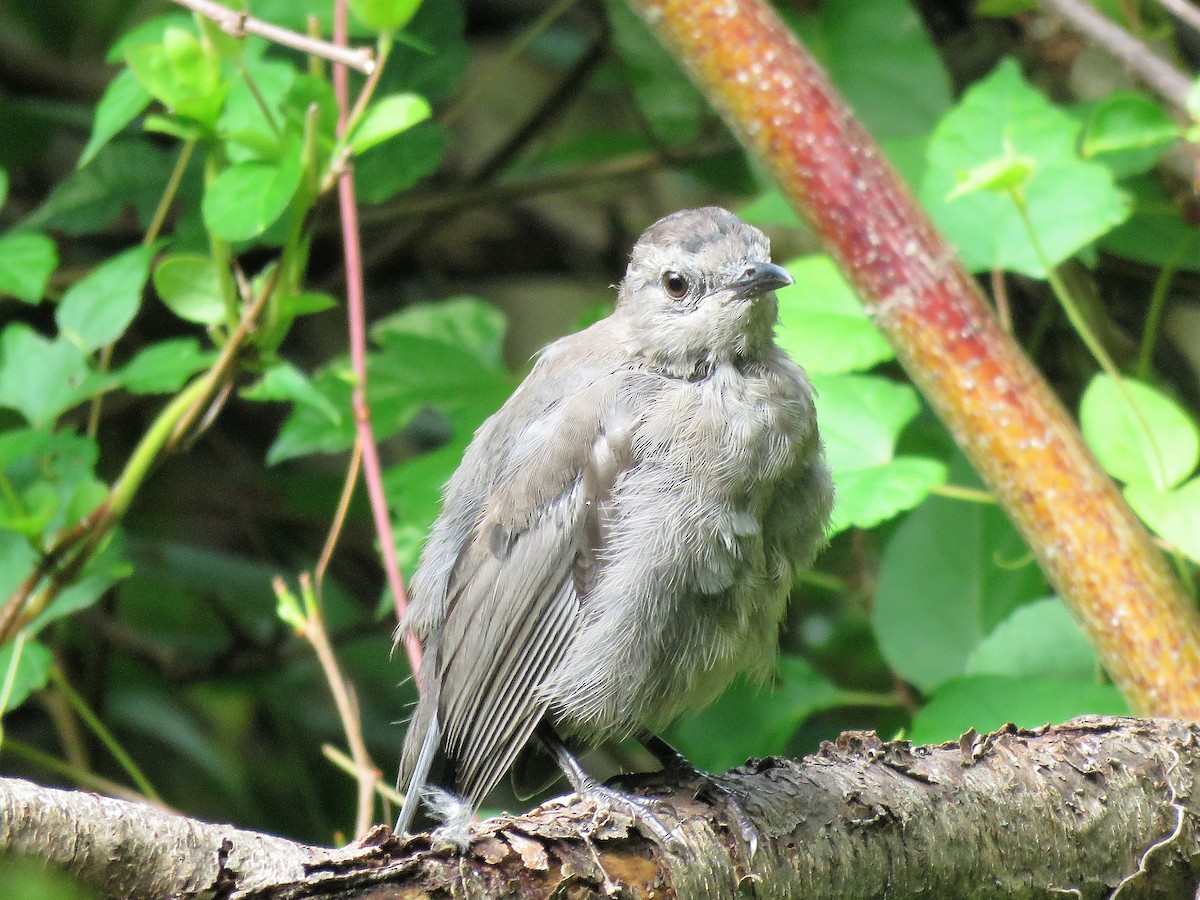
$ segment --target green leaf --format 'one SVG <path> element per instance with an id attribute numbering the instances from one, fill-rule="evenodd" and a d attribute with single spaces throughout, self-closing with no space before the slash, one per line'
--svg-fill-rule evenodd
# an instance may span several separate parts
<path id="1" fill-rule="evenodd" d="M 240 392 L 240 396 L 246 399 L 256 401 L 287 401 L 309 406 L 326 416 L 332 422 L 341 421 L 343 414 L 342 410 L 332 404 L 326 395 L 321 393 L 303 373 L 290 363 L 283 362 L 269 368 L 256 383 Z"/>
<path id="2" fill-rule="evenodd" d="M 382 345 L 407 336 L 427 338 L 464 351 L 486 367 L 497 372 L 504 372 L 503 345 L 506 328 L 505 316 L 500 310 L 486 302 L 470 296 L 457 296 L 435 303 L 417 303 L 374 323 L 371 330 L 372 339 Z"/>
<path id="3" fill-rule="evenodd" d="M 1080 420 L 1084 438 L 1108 473 L 1128 485 L 1149 486 L 1164 491 L 1176 485 L 1193 472 L 1200 458 L 1200 434 L 1188 414 L 1175 402 L 1151 386 L 1126 378 L 1119 384 L 1107 375 L 1099 374 L 1092 379 L 1081 401 Z"/>
<path id="4" fill-rule="evenodd" d="M 389 508 L 396 515 L 396 524 L 406 530 L 406 538 L 398 538 L 398 548 L 412 554 L 412 563 L 415 570 L 415 555 L 420 549 L 441 509 L 442 488 L 458 467 L 472 432 L 465 428 L 459 430 L 450 442 L 433 450 L 391 467 L 384 473 L 384 486 Z"/>
<path id="5" fill-rule="evenodd" d="M 383 33 L 392 33 L 404 27 L 412 19 L 422 0 L 350 0 L 350 8 L 359 20 L 373 30 Z"/>
<path id="6" fill-rule="evenodd" d="M 0 509 L 0 530 L 14 532 L 32 540 L 38 540 L 46 530 L 50 520 L 54 513 L 57 500 L 53 486 L 42 480 L 31 485 Z"/>
<path id="7" fill-rule="evenodd" d="M 893 351 L 868 317 L 862 304 L 829 256 L 817 255 L 794 260 L 785 265 L 797 283 L 778 291 L 779 309 L 778 344 L 810 373 L 838 374 L 863 370 L 894 357 Z"/>
<path id="8" fill-rule="evenodd" d="M 449 132 L 437 122 L 425 121 L 368 151 L 354 162 L 360 201 L 371 204 L 380 203 L 407 189 L 437 170 L 449 141 Z"/>
<path id="9" fill-rule="evenodd" d="M 978 675 L 953 680 L 943 685 L 916 716 L 907 738 L 915 744 L 935 743 L 956 740 L 972 727 L 982 735 L 1011 722 L 1022 728 L 1035 728 L 1050 723 L 1061 723 L 1078 716 L 1088 714 L 1126 716 L 1131 712 L 1116 688 L 1110 685 L 1042 678 L 1013 678 L 994 675 Z"/>
<path id="10" fill-rule="evenodd" d="M 205 224 L 218 236 L 230 241 L 243 241 L 256 237 L 277 221 L 289 204 L 301 182 L 302 170 L 300 141 L 291 141 L 286 146 L 283 158 L 277 163 L 256 160 L 239 163 L 223 171 L 208 187 L 204 196 L 202 208 Z"/>
<path id="11" fill-rule="evenodd" d="M 285 101 L 297 78 L 296 68 L 292 64 L 268 59 L 245 61 L 243 71 L 233 78 L 218 124 L 218 131 L 225 138 L 228 162 L 239 163 L 252 158 L 271 158 L 279 154 L 281 136 L 278 129 L 285 114 Z M 272 128 L 263 111 L 264 106 L 276 121 L 276 128 Z M 295 134 L 301 133 L 301 128 L 297 127 Z"/>
<path id="12" fill-rule="evenodd" d="M 14 504 L 13 515 L 5 520 L 4 527 L 16 528 L 43 544 L 45 536 L 76 523 L 102 500 L 108 490 L 94 475 L 99 452 L 96 443 L 90 438 L 67 431 L 20 429 L 0 436 L 0 457 L 3 461 L 6 478 L 14 493 L 20 496 L 21 504 Z M 24 451 L 16 456 L 11 455 L 12 450 Z M 18 521 L 23 513 L 26 521 Z"/>
<path id="13" fill-rule="evenodd" d="M 466 67 L 468 51 L 464 35 L 465 23 L 464 5 L 458 0 L 423 0 L 416 14 L 402 33 L 398 34 L 384 73 L 379 82 L 379 93 L 405 91 L 417 93 L 431 100 L 447 97 L 454 91 Z"/>
<path id="14" fill-rule="evenodd" d="M 173 393 L 179 390 L 193 374 L 206 368 L 216 359 L 216 353 L 202 351 L 196 339 L 188 337 L 159 342 L 143 349 L 133 359 L 117 372 L 117 377 L 128 392 L 139 394 L 156 394 Z"/>
<path id="15" fill-rule="evenodd" d="M 922 20 L 908 0 L 825 0 L 809 7 L 819 12 L 796 23 L 804 44 L 815 49 L 831 78 L 876 139 L 927 134 L 952 102 L 951 82 L 940 55 L 925 30 Z"/>
<path id="16" fill-rule="evenodd" d="M 812 382 L 817 394 L 818 414 L 828 462 L 833 471 L 864 469 L 889 463 L 893 456 L 896 440 L 902 429 L 920 412 L 920 402 L 914 388 L 877 376 L 846 375 L 842 376 L 813 376 Z"/>
<path id="17" fill-rule="evenodd" d="M 974 13 L 981 16 L 1008 18 L 1021 13 L 1032 12 L 1037 9 L 1037 0 L 980 0 L 974 9 Z"/>
<path id="18" fill-rule="evenodd" d="M 1123 183 L 1134 197 L 1134 210 L 1130 219 L 1100 239 L 1099 246 L 1103 251 L 1157 268 L 1171 266 L 1182 270 L 1196 272 L 1200 271 L 1200 255 L 1195 252 L 1199 235 L 1196 228 L 1184 219 L 1179 204 L 1170 198 L 1158 179 L 1145 176 L 1136 176 Z"/>
<path id="19" fill-rule="evenodd" d="M 1086 122 L 1081 148 L 1084 157 L 1100 159 L 1119 177 L 1149 170 L 1157 160 L 1181 135 L 1179 128 L 1171 117 L 1155 102 L 1144 95 L 1131 92 L 1116 92 L 1098 101 L 1091 109 Z"/>
<path id="20" fill-rule="evenodd" d="M 34 552 L 29 540 L 24 536 L 10 530 L 0 529 L 0 593 L 7 599 L 19 587 L 39 560 L 40 554 Z"/>
<path id="21" fill-rule="evenodd" d="M 12 641 L 0 647 L 0 687 L 11 677 L 11 687 L 5 704 L 0 709 L 0 714 L 18 708 L 32 692 L 46 687 L 54 658 L 48 648 L 33 640 Z"/>
<path id="22" fill-rule="evenodd" d="M 77 168 L 82 168 L 92 161 L 98 152 L 102 148 L 142 112 L 152 99 L 150 94 L 141 84 L 131 69 L 123 68 L 108 85 L 96 106 L 92 132 L 77 164 Z"/>
<path id="23" fill-rule="evenodd" d="M 779 225 L 799 229 L 804 227 L 803 221 L 780 191 L 776 189 L 767 189 L 755 199 L 738 210 L 739 216 L 751 224 L 761 227 Z"/>
<path id="24" fill-rule="evenodd" d="M 497 409 L 512 390 L 511 381 L 501 362 L 500 348 L 504 330 L 502 314 L 478 300 L 461 297 L 442 304 L 418 304 L 376 324 L 371 335 L 380 347 L 368 357 L 371 408 L 377 438 L 382 440 L 408 426 L 422 409 L 433 409 L 447 418 L 455 434 L 464 441 L 489 414 Z M 271 463 L 307 453 L 340 451 L 349 447 L 354 439 L 354 420 L 345 412 L 334 419 L 328 409 L 349 411 L 351 390 L 349 366 L 345 360 L 336 360 L 313 376 L 311 383 L 329 405 L 297 402 L 267 457 Z M 441 480 L 432 483 L 435 492 Z"/>
<path id="25" fill-rule="evenodd" d="M 161 259 L 154 269 L 153 282 L 156 292 L 164 304 L 176 315 L 185 320 L 206 325 L 218 324 L 225 320 L 225 308 L 218 274 L 211 257 L 195 254 L 171 254 Z"/>
<path id="26" fill-rule="evenodd" d="M 143 120 L 143 130 L 148 133 L 160 134 L 176 138 L 184 142 L 201 140 L 204 136 L 204 129 L 191 120 L 155 114 L 147 114 Z"/>
<path id="27" fill-rule="evenodd" d="M 795 730 L 813 713 L 839 706 L 846 702 L 841 691 L 799 656 L 785 655 L 778 660 L 775 682 L 765 687 L 739 678 L 713 703 L 699 713 L 684 717 L 671 728 L 672 743 L 702 770 L 717 772 L 745 763 L 748 758 L 783 754 Z"/>
<path id="28" fill-rule="evenodd" d="M 337 307 L 338 302 L 332 295 L 318 292 L 304 292 L 283 298 L 280 304 L 280 314 L 292 317 L 314 314 L 326 311 Z"/>
<path id="29" fill-rule="evenodd" d="M 418 94 L 391 94 L 373 102 L 367 109 L 351 137 L 350 146 L 355 155 L 359 155 L 431 116 L 430 104 Z"/>
<path id="30" fill-rule="evenodd" d="M 90 370 L 83 352 L 77 345 L 63 338 L 49 342 L 23 323 L 11 323 L 0 336 L 0 406 L 17 410 L 34 426 L 48 425 L 61 413 L 106 388 L 112 380 L 97 375 Z"/>
<path id="31" fill-rule="evenodd" d="M 354 440 L 354 423 L 350 414 L 352 393 L 351 384 L 352 374 L 343 358 L 328 364 L 311 379 L 311 387 L 325 399 L 320 403 L 306 402 L 307 398 L 298 394 L 293 401 L 293 408 L 267 454 L 267 463 L 271 465 L 293 458 L 314 453 L 340 452 L 350 447 Z M 329 415 L 329 409 L 340 411 L 335 415 Z M 265 399 L 251 395 L 251 399 Z"/>
<path id="32" fill-rule="evenodd" d="M 110 48 L 105 57 L 106 63 L 115 64 L 123 62 L 127 51 L 134 47 L 149 44 L 161 44 L 166 30 L 172 27 L 194 30 L 195 26 L 191 13 L 180 9 L 171 9 L 138 24 L 127 31 Z"/>
<path id="33" fill-rule="evenodd" d="M 1095 681 L 1100 670 L 1095 651 L 1059 597 L 1049 597 L 1017 608 L 986 637 L 969 656 L 965 670 L 968 675 L 1000 675 L 1016 677 L 1050 677 L 1084 682 Z"/>
<path id="34" fill-rule="evenodd" d="M 281 108 L 290 129 L 298 135 L 304 132 L 309 108 L 315 105 L 317 109 L 316 134 L 318 145 L 328 152 L 333 146 L 336 134 L 338 113 L 336 97 L 330 84 L 326 79 L 309 74 L 295 76 L 281 104 Z"/>
<path id="35" fill-rule="evenodd" d="M 918 457 L 894 457 L 898 435 L 920 410 L 920 403 L 913 388 L 879 377 L 848 375 L 812 376 L 822 436 L 826 446 L 826 457 L 834 476 L 835 504 L 831 533 L 853 526 L 870 528 L 923 500 L 931 487 L 945 480 L 946 470 L 942 462 Z"/>
<path id="36" fill-rule="evenodd" d="M 1200 561 L 1200 479 L 1193 479 L 1170 491 L 1160 491 L 1146 485 L 1130 485 L 1125 490 L 1125 497 L 1134 510 L 1153 531 L 1174 545 L 1193 560 Z"/>
<path id="37" fill-rule="evenodd" d="M 965 172 L 958 173 L 958 182 L 947 195 L 946 200 L 951 201 L 979 191 L 987 191 L 1003 194 L 1015 191 L 1023 193 L 1025 187 L 1036 173 L 1038 166 L 1037 160 L 1027 156 L 1008 156 L 989 160 Z"/>
<path id="38" fill-rule="evenodd" d="M 176 114 L 192 119 L 208 127 L 215 125 L 229 86 L 221 77 L 219 60 L 215 53 L 209 52 L 195 34 L 184 28 L 169 25 L 163 32 L 161 43 L 132 46 L 126 50 L 125 57 L 127 64 L 146 91 Z"/>
<path id="39" fill-rule="evenodd" d="M 932 496 L 901 523 L 884 550 L 873 612 L 873 624 L 882 654 L 899 675 L 925 692 L 964 672 L 969 658 L 984 638 L 1018 606 L 1045 595 L 1044 578 L 1021 539 L 998 508 Z"/>
<path id="40" fill-rule="evenodd" d="M 137 312 L 148 275 L 150 262 L 156 250 L 156 246 L 136 246 L 104 262 L 67 290 L 56 312 L 56 320 L 62 335 L 87 352 L 113 342 L 122 335 Z"/>
<path id="41" fill-rule="evenodd" d="M 916 507 L 927 498 L 931 490 L 946 481 L 947 471 L 945 464 L 938 460 L 921 457 L 900 456 L 884 466 L 834 472 L 835 507 L 829 528 L 831 536 L 851 527 L 867 529 L 872 528 L 902 512 Z"/>
<path id="42" fill-rule="evenodd" d="M 31 633 L 36 634 L 52 622 L 93 606 L 113 585 L 131 575 L 134 569 L 125 557 L 123 533 L 119 528 L 113 531 L 109 540 L 105 542 L 74 583 L 62 590 L 54 599 L 28 626 Z"/>
<path id="43" fill-rule="evenodd" d="M 163 747 L 171 751 L 174 758 L 185 760 L 195 766 L 230 796 L 237 796 L 247 787 L 240 783 L 242 769 L 233 766 L 217 751 L 214 734 L 209 733 L 180 708 L 172 697 L 153 691 L 148 683 L 135 679 L 118 682 L 109 699 L 110 723 L 130 735 L 130 740 L 137 744 Z"/>
<path id="44" fill-rule="evenodd" d="M 1129 217 L 1129 200 L 1114 184 L 1111 172 L 1101 164 L 1082 160 L 1075 147 L 1080 126 L 1072 117 L 1050 104 L 1027 84 L 1015 62 L 1006 59 L 988 77 L 969 88 L 958 105 L 945 116 L 934 131 L 928 146 L 928 166 L 920 195 L 940 229 L 956 245 L 972 272 L 1003 268 L 1042 278 L 1047 274 L 1012 197 L 983 190 L 950 200 L 962 173 L 997 165 L 996 160 L 1029 159 L 1037 166 L 1022 190 L 1029 218 L 1050 266 L 1057 265 Z"/>
<path id="45" fill-rule="evenodd" d="M 43 297 L 47 281 L 57 266 L 58 262 L 56 247 L 52 239 L 38 232 L 16 231 L 0 236 L 0 296 L 9 295 L 28 303 L 36 304 Z"/>

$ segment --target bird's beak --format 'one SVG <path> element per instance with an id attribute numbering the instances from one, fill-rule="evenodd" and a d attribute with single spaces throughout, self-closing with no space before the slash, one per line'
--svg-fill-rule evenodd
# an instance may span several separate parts
<path id="1" fill-rule="evenodd" d="M 794 279 L 786 269 L 776 264 L 767 262 L 748 263 L 742 274 L 729 286 L 740 296 L 752 296 L 761 294 L 794 284 Z"/>

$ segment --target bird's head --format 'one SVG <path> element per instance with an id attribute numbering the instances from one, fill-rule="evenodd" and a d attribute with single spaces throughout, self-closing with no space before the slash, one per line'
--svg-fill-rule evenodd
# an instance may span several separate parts
<path id="1" fill-rule="evenodd" d="M 687 377 L 723 362 L 739 362 L 762 357 L 772 346 L 777 307 L 774 290 L 794 282 L 786 270 L 770 261 L 769 241 L 762 232 L 725 210 L 715 206 L 675 212 L 650 226 L 635 244 L 624 280 L 619 287 L 617 314 L 624 322 L 634 351 L 670 373 Z"/>

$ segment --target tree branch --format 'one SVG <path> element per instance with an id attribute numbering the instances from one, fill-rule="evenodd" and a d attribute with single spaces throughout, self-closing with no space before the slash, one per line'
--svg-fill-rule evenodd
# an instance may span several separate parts
<path id="1" fill-rule="evenodd" d="M 1196 32 L 1200 33 L 1200 10 L 1187 0 L 1157 0 L 1158 4 Z"/>
<path id="2" fill-rule="evenodd" d="M 368 75 L 374 71 L 376 64 L 373 51 L 369 48 L 349 48 L 283 28 L 222 5 L 214 0 L 175 0 L 173 1 L 208 18 L 233 37 L 243 37 L 249 34 L 257 35 L 278 44 L 337 63 L 348 66 Z"/>
<path id="3" fill-rule="evenodd" d="M 1167 61 L 1155 54 L 1153 50 L 1083 0 L 1042 0 L 1042 5 L 1055 12 L 1069 23 L 1075 30 L 1122 61 L 1133 72 L 1184 115 L 1188 116 L 1187 97 L 1191 87 L 1191 80 Z M 1168 7 L 1184 4 L 1162 3 Z"/>
<path id="4" fill-rule="evenodd" d="M 751 878 L 756 895 L 825 898 L 1029 897 L 1192 896 L 1200 879 L 1200 725 L 1175 721 L 1085 717 L 1057 727 L 1022 732 L 1010 726 L 985 737 L 970 732 L 955 743 L 923 748 L 853 732 L 800 761 L 754 760 L 720 778 L 737 795 L 760 832 L 760 848 L 752 861 L 737 829 L 726 824 L 722 802 L 695 798 L 696 784 L 642 775 L 633 788 L 660 801 L 661 817 L 675 825 L 682 849 L 673 854 L 653 844 L 622 817 L 573 798 L 553 801 L 522 817 L 502 816 L 473 827 L 470 846 L 461 852 L 424 834 L 398 841 L 383 826 L 341 851 L 312 847 L 223 825 L 207 824 L 142 805 L 38 787 L 16 779 L 0 780 L 0 850 L 44 859 L 109 894 L 131 898 L 194 897 L 211 890 L 228 900 L 448 896 L 598 896 L 734 898 Z"/>

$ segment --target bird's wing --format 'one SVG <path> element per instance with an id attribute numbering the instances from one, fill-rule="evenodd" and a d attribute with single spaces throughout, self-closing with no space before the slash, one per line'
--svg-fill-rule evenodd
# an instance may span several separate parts
<path id="1" fill-rule="evenodd" d="M 481 512 L 463 544 L 447 584 L 446 605 L 431 659 L 438 691 L 437 708 L 444 749 L 453 766 L 455 791 L 476 807 L 507 770 L 545 713 L 546 703 L 537 690 L 562 657 L 572 636 L 603 544 L 605 501 L 617 475 L 628 463 L 629 428 L 614 399 L 619 395 L 607 378 L 584 386 L 577 395 L 553 402 L 506 435 L 507 456 L 491 476 L 491 488 Z"/>

